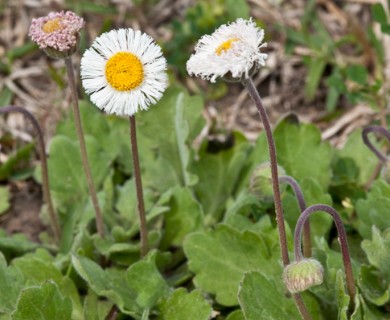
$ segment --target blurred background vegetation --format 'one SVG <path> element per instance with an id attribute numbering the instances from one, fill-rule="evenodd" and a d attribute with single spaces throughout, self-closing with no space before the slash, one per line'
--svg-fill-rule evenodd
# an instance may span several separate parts
<path id="1" fill-rule="evenodd" d="M 251 140 L 255 140 L 261 130 L 257 112 L 240 84 L 228 84 L 222 81 L 211 85 L 200 79 L 191 78 L 187 75 L 185 65 L 197 41 L 201 36 L 212 32 L 220 25 L 234 20 L 239 17 L 246 18 L 252 17 L 265 31 L 268 46 L 264 51 L 270 54 L 266 65 L 254 79 L 274 125 L 285 114 L 294 112 L 302 122 L 313 122 L 322 130 L 322 138 L 337 146 L 342 146 L 348 135 L 356 128 L 374 122 L 386 123 L 390 78 L 389 1 L 383 0 L 220 0 L 103 0 L 97 1 L 61 0 L 0 0 L 0 107 L 11 104 L 25 107 L 35 115 L 42 126 L 48 143 L 55 132 L 56 125 L 63 117 L 69 106 L 70 97 L 68 92 L 63 61 L 50 59 L 29 40 L 27 33 L 32 18 L 46 15 L 49 11 L 72 10 L 85 19 L 86 26 L 83 32 L 79 52 L 74 55 L 76 69 L 83 52 L 98 35 L 113 28 L 131 27 L 150 34 L 162 47 L 168 61 L 171 84 L 187 88 L 191 94 L 200 94 L 205 100 L 204 114 L 208 124 L 209 139 L 223 139 L 231 130 L 240 130 Z M 32 175 L 35 158 L 32 129 L 19 114 L 12 114 L 0 119 L 0 181 L 12 184 L 13 191 L 25 188 L 31 194 L 30 185 L 24 185 Z M 87 98 L 81 89 L 79 98 Z"/>

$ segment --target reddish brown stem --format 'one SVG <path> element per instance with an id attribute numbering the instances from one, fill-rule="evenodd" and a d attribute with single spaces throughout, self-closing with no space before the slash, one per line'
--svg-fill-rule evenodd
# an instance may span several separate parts
<path id="1" fill-rule="evenodd" d="M 251 97 L 257 108 L 264 127 L 268 144 L 271 168 L 272 182 L 275 206 L 277 224 L 279 235 L 279 242 L 283 265 L 285 266 L 289 264 L 289 260 L 287 242 L 281 199 L 279 185 L 276 150 L 271 128 L 266 111 L 262 103 L 261 98 L 251 78 L 246 79 L 246 86 Z M 304 303 L 299 294 L 294 294 L 294 299 L 298 309 L 303 319 L 307 320 L 311 319 Z"/>
<path id="2" fill-rule="evenodd" d="M 293 178 L 289 176 L 283 176 L 279 177 L 279 182 L 281 182 L 288 183 L 294 191 L 300 210 L 301 214 L 306 208 L 306 203 L 301 189 L 297 181 Z M 303 231 L 303 253 L 306 258 L 311 257 L 311 233 L 310 224 L 309 220 L 307 220 L 304 226 Z"/>
<path id="3" fill-rule="evenodd" d="M 351 299 L 350 305 L 353 311 L 354 302 L 356 291 L 353 275 L 352 267 L 350 257 L 345 229 L 342 221 L 337 211 L 330 206 L 321 204 L 317 204 L 309 207 L 302 213 L 297 222 L 294 237 L 294 244 L 295 260 L 298 261 L 302 260 L 303 258 L 301 250 L 301 240 L 302 230 L 305 223 L 309 216 L 316 212 L 321 211 L 325 212 L 332 216 L 336 226 L 339 237 L 339 241 L 341 249 L 346 277 L 346 280 L 348 293 Z"/>
<path id="4" fill-rule="evenodd" d="M 289 260 L 287 242 L 281 200 L 278 175 L 277 162 L 276 149 L 272 133 L 272 131 L 266 111 L 263 105 L 259 94 L 251 78 L 246 80 L 246 85 L 250 95 L 256 106 L 260 115 L 265 131 L 268 144 L 271 168 L 272 181 L 273 191 L 275 206 L 276 218 L 279 234 L 279 240 L 280 248 L 283 264 L 285 266 L 289 264 Z"/>
<path id="5" fill-rule="evenodd" d="M 89 164 L 82 126 L 79 108 L 78 97 L 73 68 L 71 57 L 67 57 L 69 58 L 65 58 L 65 63 L 67 71 L 69 83 L 73 99 L 72 105 L 75 123 L 76 130 L 80 146 L 82 162 L 87 181 L 89 191 L 95 211 L 96 223 L 96 227 L 99 235 L 102 239 L 104 236 L 104 227 L 103 218 L 98 201 L 97 195 L 90 168 Z"/>
<path id="6" fill-rule="evenodd" d="M 42 172 L 42 185 L 44 200 L 48 207 L 48 211 L 51 222 L 52 227 L 54 236 L 57 243 L 59 243 L 61 236 L 61 232 L 60 225 L 58 221 L 58 218 L 53 206 L 52 201 L 49 184 L 48 168 L 43 135 L 39 124 L 33 115 L 27 110 L 21 107 L 15 106 L 8 106 L 0 108 L 0 113 L 4 113 L 17 112 L 21 113 L 28 119 L 29 119 L 35 129 L 38 142 L 38 148 L 41 162 Z"/>
<path id="7" fill-rule="evenodd" d="M 118 314 L 118 310 L 116 306 L 117 305 L 113 305 L 110 311 L 106 317 L 105 320 L 115 320 L 117 318 Z"/>
<path id="8" fill-rule="evenodd" d="M 390 132 L 386 129 L 380 126 L 369 126 L 365 128 L 364 128 L 362 132 L 362 137 L 364 142 L 367 146 L 378 158 L 384 164 L 388 162 L 388 159 L 386 155 L 385 155 L 379 150 L 374 146 L 368 138 L 368 134 L 371 133 L 379 133 L 383 136 L 386 137 L 389 142 L 390 142 Z"/>
<path id="9" fill-rule="evenodd" d="M 140 169 L 139 160 L 137 139 L 136 132 L 136 128 L 135 115 L 129 117 L 130 123 L 130 137 L 132 153 L 133 164 L 135 183 L 136 186 L 137 202 L 138 205 L 137 210 L 139 216 L 140 228 L 140 237 L 141 257 L 145 257 L 148 252 L 148 233 L 145 213 L 143 193 L 142 184 L 142 179 Z"/>

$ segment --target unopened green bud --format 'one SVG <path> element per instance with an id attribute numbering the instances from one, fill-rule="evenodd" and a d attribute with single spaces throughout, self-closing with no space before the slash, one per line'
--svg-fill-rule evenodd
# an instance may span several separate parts
<path id="1" fill-rule="evenodd" d="M 315 259 L 310 258 L 308 259 L 304 259 L 297 262 L 294 262 L 288 265 L 284 269 L 283 276 L 283 280 L 288 290 L 292 293 L 297 293 L 309 289 L 310 287 L 322 284 L 324 271 L 322 265 Z"/>
<path id="2" fill-rule="evenodd" d="M 273 194 L 272 177 L 272 173 L 270 165 L 270 162 L 264 162 L 256 167 L 253 172 L 251 176 L 250 183 L 250 191 L 260 199 L 261 201 L 269 203 L 269 202 L 273 202 Z M 279 176 L 285 175 L 285 171 L 282 167 L 278 166 L 278 170 Z M 285 189 L 285 184 L 281 184 L 280 187 Z"/>

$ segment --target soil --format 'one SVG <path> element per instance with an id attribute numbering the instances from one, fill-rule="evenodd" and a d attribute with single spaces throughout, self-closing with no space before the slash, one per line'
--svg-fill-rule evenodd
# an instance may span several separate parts
<path id="1" fill-rule="evenodd" d="M 19 181 L 10 184 L 11 197 L 10 201 L 11 205 L 7 212 L 0 216 L 0 227 L 6 230 L 8 234 L 19 233 L 25 234 L 30 240 L 38 242 L 39 240 L 39 234 L 46 229 L 39 216 L 42 204 L 42 194 L 40 185 L 30 179 L 26 181 Z"/>

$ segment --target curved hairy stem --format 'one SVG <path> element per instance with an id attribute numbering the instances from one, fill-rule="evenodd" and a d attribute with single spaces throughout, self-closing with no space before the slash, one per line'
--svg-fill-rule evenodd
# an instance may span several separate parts
<path id="1" fill-rule="evenodd" d="M 294 237 L 294 250 L 296 262 L 304 259 L 301 250 L 301 239 L 302 231 L 303 227 L 310 215 L 316 212 L 321 211 L 325 212 L 332 216 L 336 226 L 339 237 L 339 243 L 340 243 L 346 277 L 346 280 L 348 293 L 351 299 L 350 303 L 353 309 L 355 294 L 356 296 L 356 289 L 353 276 L 352 268 L 348 246 L 346 234 L 344 226 L 342 221 L 337 211 L 333 208 L 327 205 L 322 204 L 318 204 L 309 207 L 302 213 L 297 222 Z"/>
<path id="2" fill-rule="evenodd" d="M 53 206 L 52 201 L 49 184 L 48 170 L 44 139 L 43 136 L 42 131 L 39 124 L 33 115 L 27 110 L 21 107 L 15 106 L 8 106 L 0 108 L 0 113 L 4 113 L 17 112 L 22 113 L 32 124 L 36 132 L 38 143 L 38 149 L 40 157 L 42 170 L 42 185 L 44 200 L 48 207 L 49 216 L 53 230 L 53 233 L 56 241 L 59 242 L 61 237 L 61 232 L 60 225 L 58 221 L 58 218 Z"/>
<path id="3" fill-rule="evenodd" d="M 293 190 L 300 208 L 300 212 L 302 213 L 306 208 L 306 203 L 301 189 L 298 183 L 295 179 L 290 176 L 283 176 L 279 177 L 279 182 L 289 184 Z M 310 224 L 309 220 L 307 220 L 304 226 L 303 231 L 303 253 L 305 257 L 310 257 L 311 255 L 311 233 Z"/>

